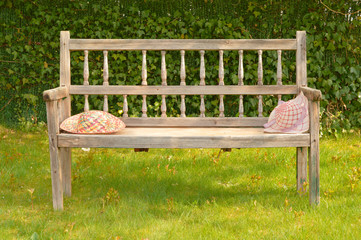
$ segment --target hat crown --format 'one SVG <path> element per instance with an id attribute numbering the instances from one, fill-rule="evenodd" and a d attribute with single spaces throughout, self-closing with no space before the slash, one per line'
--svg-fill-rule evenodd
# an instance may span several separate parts
<path id="1" fill-rule="evenodd" d="M 294 133 L 298 133 L 307 131 L 309 127 L 308 110 L 308 101 L 306 97 L 301 92 L 295 99 L 285 102 L 280 103 L 271 113 L 267 124 L 265 124 L 265 132 L 277 132 Z"/>
<path id="2" fill-rule="evenodd" d="M 112 133 L 117 132 L 125 128 L 125 125 L 123 121 L 109 113 L 101 111 L 95 110 L 85 112 L 72 116 L 64 121 L 60 126 L 61 129 L 72 133 L 81 133 L 85 134 L 90 133 Z"/>

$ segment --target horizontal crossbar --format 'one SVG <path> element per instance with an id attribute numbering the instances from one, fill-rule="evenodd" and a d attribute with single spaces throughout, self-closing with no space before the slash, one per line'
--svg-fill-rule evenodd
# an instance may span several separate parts
<path id="1" fill-rule="evenodd" d="M 297 50 L 296 42 L 296 39 L 70 39 L 69 46 L 69 50 Z"/>
<path id="2" fill-rule="evenodd" d="M 284 85 L 280 86 L 274 85 L 264 85 L 260 86 L 252 85 L 245 85 L 241 86 L 237 85 L 230 85 L 220 86 L 216 85 L 208 86 L 128 86 L 114 86 L 116 85 L 109 86 L 95 85 L 91 86 L 75 85 L 70 85 L 70 94 L 91 95 L 269 95 L 292 94 L 298 94 L 298 89 L 296 85 Z"/>
<path id="3" fill-rule="evenodd" d="M 268 117 L 166 117 L 168 118 L 152 117 L 143 118 L 137 117 L 129 117 L 120 119 L 125 123 L 127 127 L 182 127 L 263 127 L 264 124 L 267 123 Z"/>

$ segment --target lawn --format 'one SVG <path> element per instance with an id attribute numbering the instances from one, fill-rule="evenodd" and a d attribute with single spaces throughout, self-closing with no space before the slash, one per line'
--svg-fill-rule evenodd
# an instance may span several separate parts
<path id="1" fill-rule="evenodd" d="M 308 203 L 308 194 L 301 195 L 296 192 L 296 161 L 294 148 L 257 149 L 237 149 L 219 154 L 219 149 L 152 149 L 147 153 L 135 153 L 130 149 L 91 149 L 87 151 L 80 149 L 73 149 L 72 176 L 73 196 L 64 198 L 64 212 L 52 211 L 51 182 L 47 135 L 45 130 L 40 133 L 25 133 L 0 127 L 0 239 L 220 239 L 361 239 L 361 135 L 354 133 L 337 138 L 323 138 L 320 143 L 321 201 L 319 207 L 311 207 Z"/>

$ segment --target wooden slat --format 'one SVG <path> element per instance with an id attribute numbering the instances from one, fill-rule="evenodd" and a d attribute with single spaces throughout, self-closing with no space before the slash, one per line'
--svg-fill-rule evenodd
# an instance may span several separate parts
<path id="1" fill-rule="evenodd" d="M 204 86 L 206 85 L 205 80 L 205 67 L 204 56 L 205 52 L 206 51 L 202 50 L 200 52 L 200 58 L 201 56 L 200 63 L 200 86 Z M 201 97 L 200 110 L 200 117 L 205 117 L 205 108 L 204 95 L 201 94 L 200 97 Z"/>
<path id="2" fill-rule="evenodd" d="M 167 77 L 166 62 L 165 57 L 166 51 L 162 51 L 161 54 L 161 72 L 162 86 L 167 86 Z M 166 95 L 162 95 L 161 114 L 162 117 L 167 117 L 166 112 L 167 108 L 166 107 Z"/>
<path id="3" fill-rule="evenodd" d="M 108 82 L 109 77 L 108 62 L 108 51 L 103 51 L 104 58 L 103 73 L 103 86 L 105 87 L 109 86 L 109 80 Z M 104 98 L 103 111 L 108 112 L 108 96 L 106 95 L 104 95 Z"/>
<path id="4" fill-rule="evenodd" d="M 132 148 L 237 148 L 270 147 L 286 147 L 309 146 L 309 134 L 265 134 L 261 128 L 210 128 L 206 129 L 202 128 L 126 128 L 117 134 L 107 135 L 90 135 L 68 134 L 62 134 L 58 135 L 59 145 L 63 147 L 109 147 Z"/>
<path id="5" fill-rule="evenodd" d="M 202 118 L 196 117 L 189 117 L 185 118 L 169 117 L 165 119 L 156 117 L 148 118 L 139 118 L 133 117 L 131 118 L 121 118 L 122 122 L 123 120 L 128 127 L 160 127 L 158 126 L 167 127 L 263 127 L 264 124 L 267 123 L 268 117 L 262 117 L 261 118 L 255 117 L 246 117 L 241 119 L 236 117 L 227 117 L 223 118 L 213 117 L 206 117 Z"/>
<path id="6" fill-rule="evenodd" d="M 281 50 L 277 50 L 278 61 L 277 62 L 277 84 L 278 86 L 282 85 L 282 52 Z M 281 101 L 281 95 L 278 95 L 278 101 Z"/>
<path id="7" fill-rule="evenodd" d="M 89 72 L 88 55 L 88 50 L 85 50 L 84 53 L 84 59 L 83 76 L 83 80 L 84 78 L 83 85 L 85 86 L 89 86 Z M 84 112 L 89 111 L 89 104 L 88 95 L 84 95 L 85 100 L 84 105 Z"/>
<path id="8" fill-rule="evenodd" d="M 298 87 L 294 85 L 285 85 L 281 86 L 271 85 L 264 85 L 260 86 L 252 85 L 246 85 L 242 86 L 234 85 L 219 86 L 215 85 L 211 86 L 210 85 L 204 86 L 128 86 L 119 86 L 111 85 L 106 87 L 93 85 L 92 86 L 72 85 L 71 84 L 69 92 L 71 94 L 78 94 L 82 95 L 86 94 L 93 95 L 125 95 L 123 94 L 132 95 L 179 95 L 183 94 L 188 95 L 217 95 L 221 94 L 228 95 L 257 95 L 298 94 Z"/>
<path id="9" fill-rule="evenodd" d="M 259 58 L 258 65 L 258 84 L 259 86 L 263 85 L 263 71 L 262 54 L 262 50 L 258 50 L 258 60 Z M 259 112 L 258 116 L 261 117 L 263 116 L 263 102 L 262 95 L 259 95 L 258 97 L 259 101 L 258 106 L 258 112 Z"/>
<path id="10" fill-rule="evenodd" d="M 70 50 L 141 50 L 145 49 L 150 50 L 237 50 L 241 49 L 246 50 L 276 50 L 280 49 L 285 50 L 296 50 L 296 39 L 70 39 Z"/>
<path id="11" fill-rule="evenodd" d="M 219 86 L 224 86 L 224 73 L 223 56 L 223 50 L 220 50 L 219 53 Z M 220 95 L 219 98 L 220 98 L 219 111 L 219 117 L 225 117 L 224 112 L 224 95 Z"/>
<path id="12" fill-rule="evenodd" d="M 146 50 L 142 50 L 142 56 L 143 54 L 142 63 L 142 86 L 147 86 L 147 73 L 146 56 Z M 146 94 L 142 95 L 143 100 L 142 101 L 142 117 L 147 117 L 147 109 Z"/>
<path id="13" fill-rule="evenodd" d="M 296 58 L 296 80 L 297 84 L 299 87 L 303 86 L 307 86 L 307 73 L 306 44 L 306 32 L 304 31 L 297 31 L 296 36 L 297 45 Z"/>
<path id="14" fill-rule="evenodd" d="M 181 62 L 180 79 L 181 79 L 180 86 L 185 86 L 186 84 L 185 78 L 186 78 L 185 61 L 185 51 L 183 50 L 180 51 L 181 55 Z M 186 111 L 185 99 L 185 95 L 181 95 L 181 103 L 180 110 L 181 112 L 180 117 L 186 117 L 185 111 Z"/>
<path id="15" fill-rule="evenodd" d="M 243 50 L 239 50 L 239 63 L 238 74 L 238 78 L 239 80 L 238 85 L 243 86 L 244 84 L 243 80 L 244 78 L 244 74 L 243 57 Z M 240 95 L 239 100 L 239 116 L 240 118 L 243 117 L 244 113 L 243 99 L 243 95 Z"/>

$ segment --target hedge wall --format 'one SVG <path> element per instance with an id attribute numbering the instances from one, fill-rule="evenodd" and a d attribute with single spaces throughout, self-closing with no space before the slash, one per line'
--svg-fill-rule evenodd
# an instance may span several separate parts
<path id="1" fill-rule="evenodd" d="M 361 28 L 360 1 L 322 1 L 304 0 L 290 1 L 254 0 L 242 1 L 234 0 L 228 1 L 216 0 L 122 1 L 54 1 L 19 0 L 1 2 L 0 63 L 0 124 L 12 125 L 35 124 L 46 121 L 45 105 L 42 100 L 42 91 L 59 85 L 59 31 L 69 29 L 73 38 L 252 38 L 295 38 L 297 30 L 307 30 L 308 85 L 320 89 L 324 95 L 321 104 L 323 131 L 334 134 L 345 129 L 361 128 L 361 49 Z M 111 84 L 139 84 L 141 80 L 141 52 L 109 52 L 110 76 L 109 80 Z M 227 50 L 224 57 L 225 63 L 225 84 L 237 84 L 238 54 Z M 186 52 L 187 84 L 199 84 L 199 52 Z M 277 56 L 275 51 L 265 51 L 264 56 L 264 84 L 275 84 Z M 160 52 L 148 52 L 148 84 L 160 84 Z M 246 52 L 245 57 L 245 84 L 257 84 L 257 52 Z M 99 52 L 90 52 L 90 84 L 102 84 L 102 57 Z M 216 52 L 206 52 L 206 84 L 217 84 L 218 69 L 218 57 Z M 168 84 L 179 84 L 179 73 L 180 57 L 178 52 L 167 53 Z M 295 54 L 286 52 L 283 55 L 283 84 L 295 83 Z M 71 54 L 72 60 L 72 81 L 81 84 L 83 52 L 75 52 Z M 191 116 L 199 114 L 199 96 L 186 98 L 187 114 Z M 168 115 L 179 115 L 180 97 L 167 96 Z M 235 116 L 238 110 L 236 97 L 226 96 L 225 107 L 226 116 Z M 247 116 L 256 116 L 257 98 L 247 96 L 245 108 Z M 159 115 L 161 98 L 152 96 L 149 100 L 149 116 Z M 208 115 L 217 114 L 218 98 L 207 95 L 206 106 Z M 121 114 L 122 104 L 122 97 L 110 97 L 110 111 L 116 115 Z M 140 115 L 141 97 L 129 98 L 130 115 Z M 276 98 L 266 97 L 264 103 L 264 111 L 269 113 L 276 103 Z M 83 96 L 73 96 L 77 103 L 72 105 L 73 113 L 81 112 Z M 102 97 L 90 98 L 93 109 L 101 109 Z"/>

